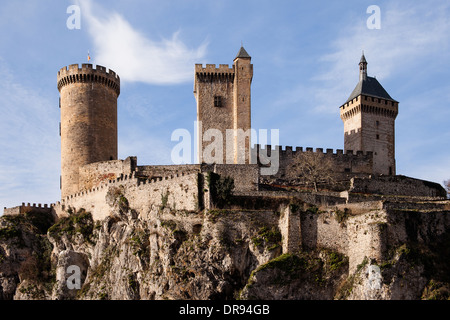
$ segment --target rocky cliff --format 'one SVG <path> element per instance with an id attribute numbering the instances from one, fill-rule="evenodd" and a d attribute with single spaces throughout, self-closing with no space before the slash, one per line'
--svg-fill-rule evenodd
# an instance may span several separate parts
<path id="1" fill-rule="evenodd" d="M 276 211 L 232 210 L 207 210 L 198 212 L 176 211 L 156 206 L 141 219 L 141 213 L 130 209 L 126 199 L 120 196 L 107 199 L 111 214 L 104 220 L 95 222 L 89 212 L 82 209 L 56 221 L 49 215 L 31 212 L 21 215 L 0 217 L 0 299 L 60 299 L 252 299 L 449 299 L 449 256 L 450 238 L 447 233 L 431 244 L 406 243 L 390 250 L 386 260 L 380 262 L 366 259 L 351 273 L 347 256 L 326 248 L 317 248 L 283 254 L 283 241 L 279 226 L 282 213 Z M 73 278 L 73 265 L 78 272 L 78 279 Z"/>

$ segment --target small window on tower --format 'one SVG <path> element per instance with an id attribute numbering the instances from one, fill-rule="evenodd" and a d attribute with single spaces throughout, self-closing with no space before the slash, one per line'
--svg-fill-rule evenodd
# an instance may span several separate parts
<path id="1" fill-rule="evenodd" d="M 379 126 L 379 121 L 376 121 L 376 125 Z"/>
<path id="2" fill-rule="evenodd" d="M 379 134 L 377 134 L 376 137 L 377 140 L 379 140 Z"/>
<path id="3" fill-rule="evenodd" d="M 222 107 L 222 97 L 220 96 L 215 96 L 214 99 L 214 106 L 217 107 Z"/>

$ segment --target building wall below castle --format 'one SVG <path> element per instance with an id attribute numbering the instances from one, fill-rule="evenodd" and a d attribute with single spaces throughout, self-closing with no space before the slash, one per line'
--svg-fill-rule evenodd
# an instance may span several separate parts
<path id="1" fill-rule="evenodd" d="M 63 200 L 57 207 L 59 215 L 64 216 L 66 211 L 70 208 L 77 210 L 84 209 L 92 214 L 94 220 L 102 220 L 109 216 L 113 210 L 113 203 L 107 200 L 108 191 L 111 194 L 122 195 L 128 200 L 129 208 L 141 213 L 144 219 L 153 207 L 153 206 L 169 208 L 175 210 L 183 210 L 192 211 L 197 210 L 199 205 L 198 188 L 198 173 L 193 174 L 173 176 L 149 180 L 138 179 L 133 176 L 124 176 L 113 181 L 90 190 L 73 195 Z"/>
<path id="2" fill-rule="evenodd" d="M 259 187 L 259 169 L 258 165 L 251 165 L 239 164 L 231 165 L 215 164 L 213 171 L 223 177 L 230 177 L 234 179 L 235 191 L 240 192 L 253 191 L 257 191 Z"/>
<path id="3" fill-rule="evenodd" d="M 373 194 L 397 196 L 419 197 L 440 198 L 446 199 L 446 192 L 440 184 L 423 180 L 402 176 L 373 176 L 369 178 L 356 178 L 352 179 L 349 191 L 353 193 Z"/>

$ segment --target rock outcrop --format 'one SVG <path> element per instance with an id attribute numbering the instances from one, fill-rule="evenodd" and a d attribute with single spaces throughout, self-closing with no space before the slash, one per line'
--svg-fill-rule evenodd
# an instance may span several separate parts
<path id="1" fill-rule="evenodd" d="M 430 243 L 408 242 L 394 248 L 389 248 L 383 261 L 366 258 L 353 271 L 349 266 L 349 257 L 330 248 L 306 248 L 287 251 L 280 226 L 287 222 L 282 212 L 274 210 L 207 210 L 195 212 L 178 211 L 156 206 L 141 219 L 142 213 L 132 210 L 126 200 L 112 195 L 106 199 L 111 210 L 107 218 L 101 221 L 94 221 L 91 214 L 82 209 L 56 221 L 49 215 L 29 213 L 0 218 L 0 299 L 97 299 L 129 300 L 148 299 L 278 299 L 447 299 L 449 295 L 449 232 L 443 232 Z M 314 218 L 331 221 L 330 213 L 298 210 L 302 220 Z"/>

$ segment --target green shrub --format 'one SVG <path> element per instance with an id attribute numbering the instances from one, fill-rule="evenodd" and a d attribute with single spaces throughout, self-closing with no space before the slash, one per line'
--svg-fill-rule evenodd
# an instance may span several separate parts
<path id="1" fill-rule="evenodd" d="M 73 214 L 68 217 L 61 218 L 58 222 L 48 229 L 48 232 L 50 236 L 58 240 L 64 234 L 69 236 L 73 236 L 78 233 L 83 235 L 86 240 L 92 243 L 93 239 L 94 221 L 90 212 L 86 212 L 84 209 L 80 209 L 79 211 Z"/>
<path id="2" fill-rule="evenodd" d="M 223 177 L 213 172 L 209 172 L 207 178 L 209 190 L 213 203 L 219 208 L 223 208 L 226 206 L 231 204 L 231 199 L 233 191 L 235 187 L 234 183 L 234 179 L 230 177 Z"/>

